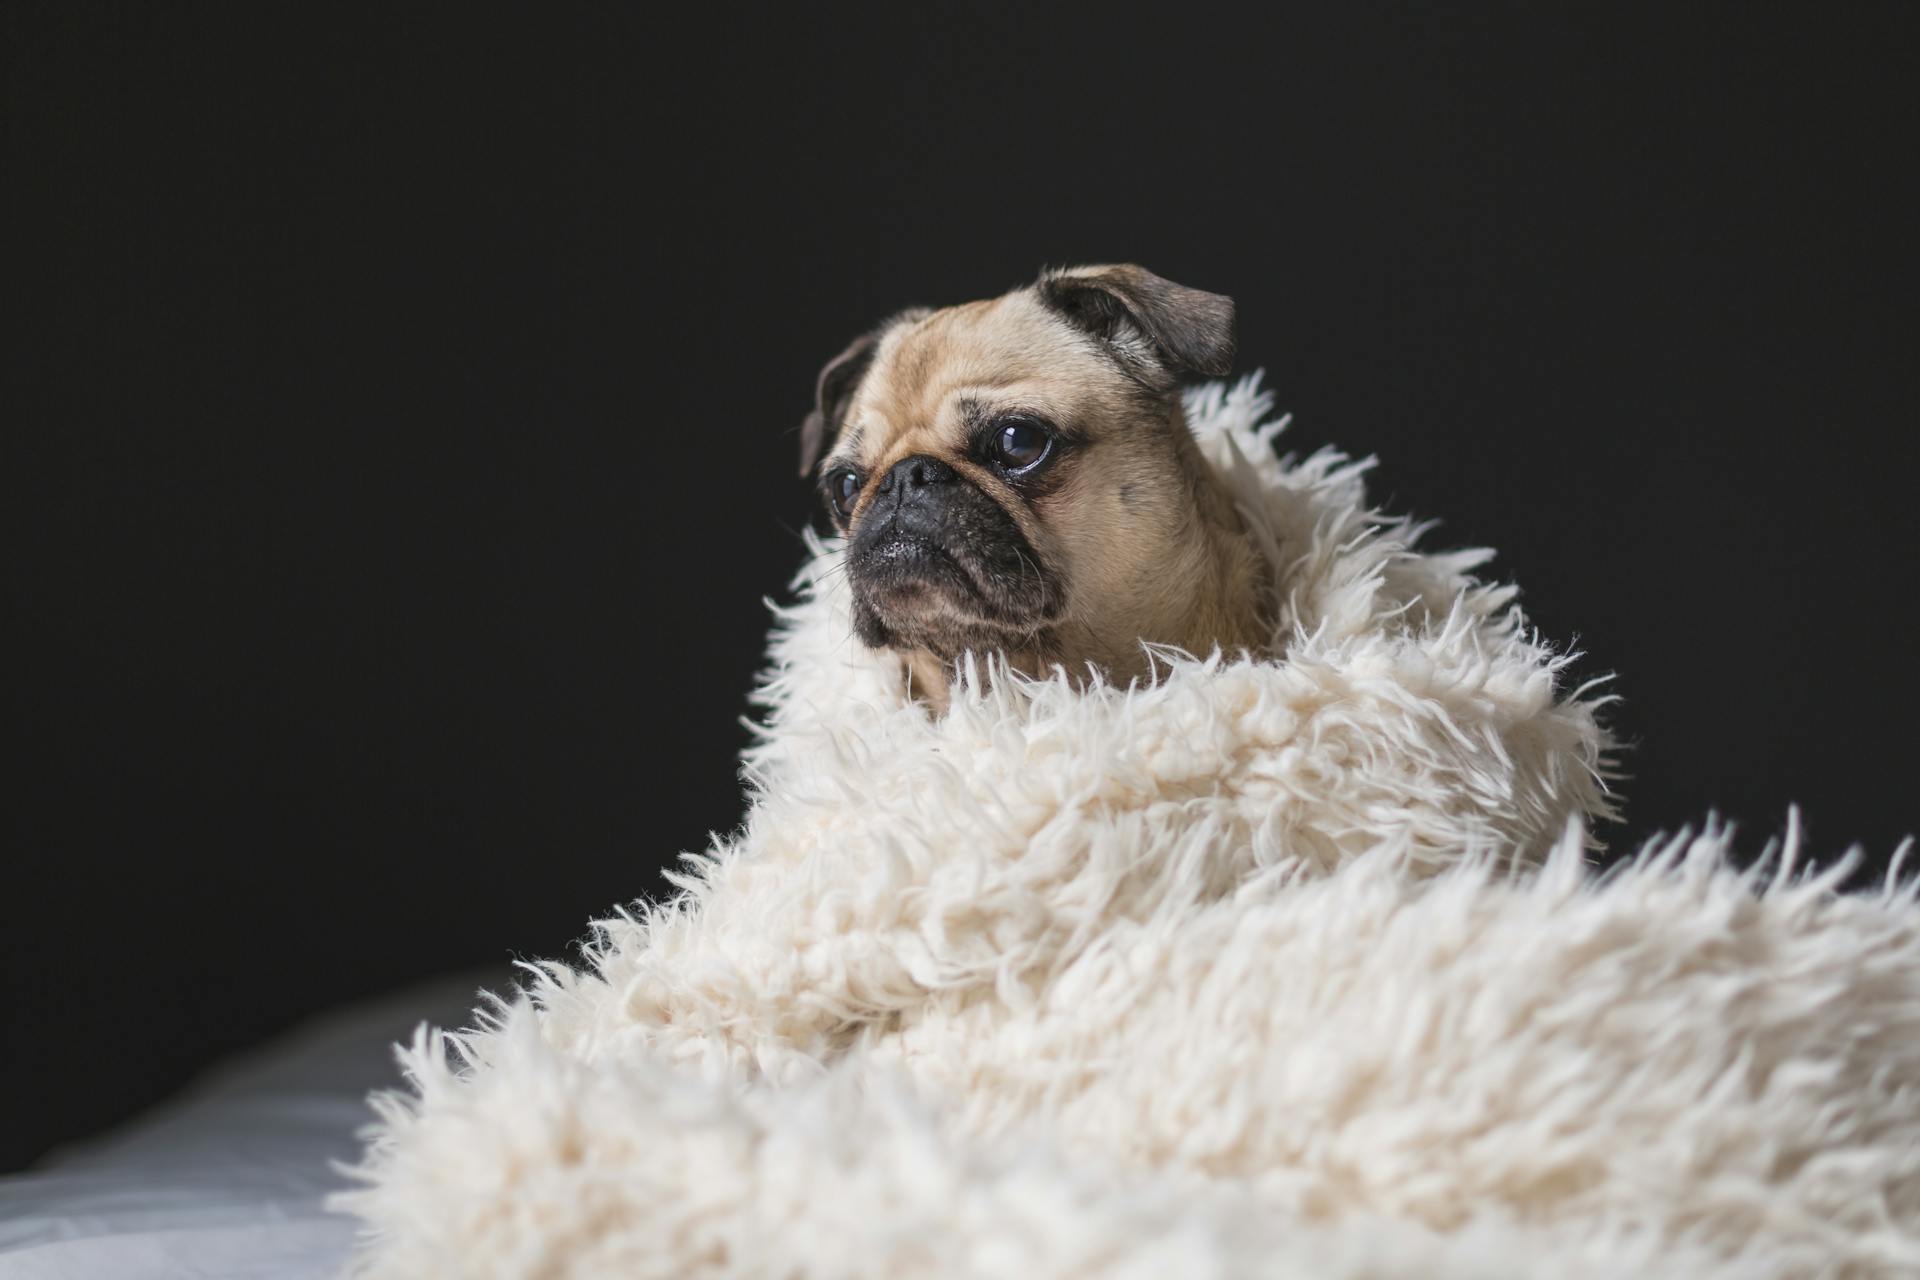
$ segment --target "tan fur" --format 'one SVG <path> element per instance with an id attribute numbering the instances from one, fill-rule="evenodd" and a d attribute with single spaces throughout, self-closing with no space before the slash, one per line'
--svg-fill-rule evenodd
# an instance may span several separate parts
<path id="1" fill-rule="evenodd" d="M 851 401 L 825 469 L 849 464 L 874 477 L 911 455 L 930 455 L 947 463 L 1008 512 L 1043 559 L 1065 578 L 1068 604 L 1063 615 L 1008 657 L 1015 668 L 1039 675 L 1058 665 L 1083 682 L 1093 669 L 1122 684 L 1149 672 L 1142 642 L 1172 645 L 1197 654 L 1255 646 L 1263 634 L 1258 614 L 1256 556 L 1231 501 L 1199 459 L 1175 391 L 1150 391 L 1126 372 L 1100 341 L 1063 320 L 1028 287 L 994 299 L 908 316 L 880 337 L 870 368 Z M 1027 501 L 971 456 L 959 404 L 967 399 L 1001 412 L 1027 411 L 1081 434 L 1087 444 L 1060 459 L 1049 491 Z M 901 652 L 916 693 L 943 708 L 951 674 L 945 661 L 926 651 Z M 868 484 L 854 506 L 849 526 L 856 528 L 874 494 Z M 925 608 L 950 607 L 930 596 Z"/>

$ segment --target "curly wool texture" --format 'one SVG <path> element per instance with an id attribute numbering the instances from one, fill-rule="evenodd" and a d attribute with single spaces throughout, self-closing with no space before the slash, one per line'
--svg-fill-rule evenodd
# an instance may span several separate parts
<path id="1" fill-rule="evenodd" d="M 1908 890 L 1854 898 L 1787 871 L 1733 871 L 1722 831 L 1653 848 L 1603 880 L 1586 867 L 1587 821 L 1605 812 L 1606 737 L 1583 695 L 1556 687 L 1564 660 L 1529 634 L 1509 590 L 1472 579 L 1485 553 L 1421 553 L 1418 527 L 1367 510 L 1360 465 L 1327 451 L 1296 463 L 1274 457 L 1267 396 L 1251 381 L 1195 391 L 1188 412 L 1206 456 L 1232 488 L 1270 563 L 1271 650 L 1258 658 L 1164 654 L 1151 686 L 1083 689 L 999 673 L 963 684 L 938 721 L 908 700 L 897 669 L 851 640 L 837 547 L 814 545 L 797 606 L 779 614 L 745 828 L 677 876 L 678 900 L 601 923 L 585 967 L 545 966 L 519 997 L 456 1037 L 421 1034 L 404 1058 L 413 1092 L 384 1096 L 357 1190 L 340 1201 L 367 1224 L 361 1276 L 1352 1277 L 1897 1275 L 1920 1269 L 1920 915 Z"/>

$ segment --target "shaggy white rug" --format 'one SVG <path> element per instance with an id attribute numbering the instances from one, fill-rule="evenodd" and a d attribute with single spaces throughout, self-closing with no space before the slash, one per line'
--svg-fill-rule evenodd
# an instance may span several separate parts
<path id="1" fill-rule="evenodd" d="M 1468 576 L 1484 555 L 1418 552 L 1418 528 L 1367 510 L 1360 465 L 1325 451 L 1298 463 L 1275 458 L 1266 396 L 1250 381 L 1193 393 L 1194 430 L 1262 537 L 1272 568 L 1273 656 L 1260 662 L 1165 656 L 1152 687 L 1084 691 L 997 674 L 935 721 L 905 700 L 899 678 L 851 639 L 837 545 L 815 546 L 798 604 L 775 628 L 747 825 L 680 875 L 674 904 L 601 923 L 586 968 L 546 967 L 520 999 L 456 1038 L 421 1032 L 406 1059 L 413 1092 L 384 1097 L 357 1191 L 341 1200 L 369 1229 L 359 1273 L 371 1277 L 1499 1277 L 1920 1275 L 1920 911 L 1906 889 L 1849 898 L 1792 871 L 1791 852 L 1745 874 L 1727 866 L 1724 831 L 1656 847 L 1605 878 L 1587 869 L 1587 821 L 1605 811 L 1606 738 L 1583 694 L 1555 687 L 1564 660 L 1529 633 L 1509 590 Z"/>

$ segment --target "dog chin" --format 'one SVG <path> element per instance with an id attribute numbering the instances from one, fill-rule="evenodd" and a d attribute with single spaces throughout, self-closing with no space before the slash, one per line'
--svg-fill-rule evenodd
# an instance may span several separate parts
<path id="1" fill-rule="evenodd" d="M 923 649 L 947 659 L 965 652 L 1004 649 L 1030 642 L 1045 619 L 1012 617 L 1004 603 L 996 608 L 976 576 L 945 548 L 917 539 L 900 539 L 872 548 L 852 567 L 856 632 L 870 648 Z"/>

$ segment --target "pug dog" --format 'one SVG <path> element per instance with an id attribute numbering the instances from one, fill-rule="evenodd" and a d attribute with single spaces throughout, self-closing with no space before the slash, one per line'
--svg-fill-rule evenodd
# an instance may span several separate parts
<path id="1" fill-rule="evenodd" d="M 832 521 L 844 537 L 855 631 L 864 645 L 898 655 L 913 693 L 941 712 L 963 656 L 998 654 L 1014 669 L 1037 677 L 1063 669 L 1080 685 L 1096 678 L 1122 684 L 1150 673 L 1149 643 L 1200 654 L 1256 648 L 1263 641 L 1260 559 L 1233 501 L 1201 457 L 1185 419 L 1180 390 L 1184 376 L 1226 374 L 1235 351 L 1234 305 L 1227 297 L 1179 285 L 1131 264 L 1056 269 L 1000 297 L 945 308 L 904 310 L 858 338 L 820 371 L 813 408 L 801 427 L 801 474 L 816 476 Z"/>

